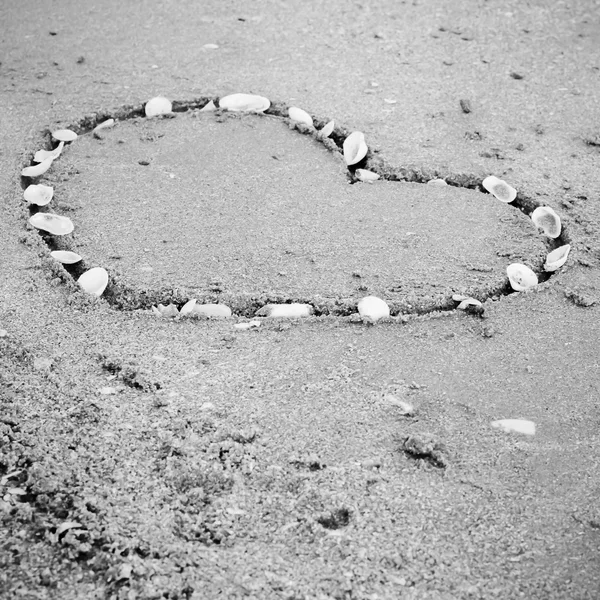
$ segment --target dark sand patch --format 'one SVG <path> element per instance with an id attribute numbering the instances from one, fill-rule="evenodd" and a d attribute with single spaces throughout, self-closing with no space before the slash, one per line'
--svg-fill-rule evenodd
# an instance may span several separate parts
<path id="1" fill-rule="evenodd" d="M 386 182 L 350 185 L 342 158 L 309 137 L 296 134 L 279 117 L 187 113 L 172 119 L 134 119 L 119 123 L 115 129 L 103 131 L 101 141 L 87 134 L 70 146 L 45 179 L 56 186 L 56 206 L 72 208 L 69 213 L 75 223 L 74 249 L 83 255 L 87 263 L 120 272 L 132 288 L 184 288 L 192 292 L 220 291 L 229 294 L 269 295 L 290 298 L 357 298 L 372 292 L 392 301 L 405 298 L 440 298 L 456 290 L 484 294 L 506 281 L 505 267 L 511 262 L 522 262 L 539 267 L 548 249 L 527 216 L 485 194 L 462 188 Z"/>

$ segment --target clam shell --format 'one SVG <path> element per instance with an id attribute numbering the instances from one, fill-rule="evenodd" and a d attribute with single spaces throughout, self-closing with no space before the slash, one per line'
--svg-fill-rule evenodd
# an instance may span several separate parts
<path id="1" fill-rule="evenodd" d="M 147 117 L 152 117 L 172 113 L 172 105 L 171 101 L 164 97 L 159 96 L 151 99 L 147 102 L 144 109 Z"/>
<path id="2" fill-rule="evenodd" d="M 482 186 L 499 200 L 506 203 L 512 202 L 516 198 L 517 190 L 502 180 L 494 176 L 487 176 L 482 182 Z"/>
<path id="3" fill-rule="evenodd" d="M 535 423 L 529 420 L 517 419 L 504 419 L 491 422 L 492 427 L 500 429 L 505 432 L 510 433 L 519 433 L 532 436 L 535 435 L 536 428 Z"/>
<path id="4" fill-rule="evenodd" d="M 333 132 L 335 125 L 335 124 L 334 120 L 330 120 L 319 132 L 320 137 L 323 138 L 328 138 Z"/>
<path id="5" fill-rule="evenodd" d="M 380 175 L 372 171 L 363 169 L 356 169 L 356 175 L 359 180 L 363 182 L 373 182 L 379 179 Z"/>
<path id="6" fill-rule="evenodd" d="M 358 311 L 361 317 L 375 322 L 382 318 L 386 318 L 390 316 L 390 310 L 388 304 L 383 300 L 374 296 L 368 296 L 361 299 L 358 303 Z"/>
<path id="7" fill-rule="evenodd" d="M 53 197 L 53 187 L 40 184 L 32 184 L 27 187 L 24 192 L 24 199 L 31 203 L 42 207 L 50 203 Z"/>
<path id="8" fill-rule="evenodd" d="M 214 102 L 215 101 L 210 100 L 199 112 L 211 112 L 217 110 L 217 108 Z"/>
<path id="9" fill-rule="evenodd" d="M 519 292 L 526 291 L 538 284 L 538 279 L 536 274 L 528 267 L 519 263 L 513 263 L 507 267 L 507 273 L 512 289 Z"/>
<path id="10" fill-rule="evenodd" d="M 241 93 L 236 93 L 224 97 L 219 100 L 219 107 L 223 109 L 231 111 L 254 112 L 264 112 L 269 108 L 271 103 L 267 98 L 257 95 Z"/>
<path id="11" fill-rule="evenodd" d="M 289 118 L 293 121 L 297 122 L 302 123 L 310 127 L 314 127 L 313 120 L 311 116 L 307 112 L 300 108 L 296 107 L 289 107 L 288 112 Z"/>
<path id="12" fill-rule="evenodd" d="M 78 254 L 74 252 L 70 251 L 53 251 L 49 254 L 56 260 L 64 264 L 74 264 L 82 260 L 82 257 Z"/>
<path id="13" fill-rule="evenodd" d="M 71 142 L 75 140 L 78 136 L 78 134 L 71 130 L 67 129 L 56 130 L 56 131 L 52 132 L 52 137 L 56 140 L 60 142 Z"/>
<path id="14" fill-rule="evenodd" d="M 36 152 L 34 156 L 33 161 L 39 163 L 45 160 L 50 159 L 54 160 L 60 155 L 64 146 L 64 142 L 62 140 L 57 147 L 53 150 L 49 151 L 45 150 L 40 150 Z"/>
<path id="15" fill-rule="evenodd" d="M 535 226 L 543 230 L 545 235 L 554 239 L 560 236 L 562 227 L 560 218 L 553 209 L 547 206 L 543 206 L 535 209 L 531 215 L 531 218 Z"/>
<path id="16" fill-rule="evenodd" d="M 100 297 L 104 291 L 108 283 L 108 273 L 103 267 L 93 267 L 84 273 L 78 278 L 77 282 L 84 292 Z"/>
<path id="17" fill-rule="evenodd" d="M 366 155 L 368 151 L 368 148 L 365 142 L 364 133 L 357 131 L 355 131 L 348 136 L 344 141 L 343 146 L 343 152 L 345 161 L 348 166 L 351 166 L 360 162 Z"/>
<path id="18" fill-rule="evenodd" d="M 471 297 L 467 297 L 467 298 L 462 299 L 457 307 L 457 309 L 462 310 L 466 310 L 468 306 L 482 306 L 482 303 L 478 300 L 476 299 Z"/>
<path id="19" fill-rule="evenodd" d="M 196 304 L 193 308 L 192 313 L 194 314 L 201 315 L 207 317 L 231 317 L 232 313 L 231 309 L 227 306 L 223 304 L 204 304 L 200 305 Z"/>
<path id="20" fill-rule="evenodd" d="M 115 121 L 112 117 L 99 124 L 93 129 L 93 132 L 97 132 L 107 128 L 113 127 L 115 125 Z"/>
<path id="21" fill-rule="evenodd" d="M 179 312 L 180 316 L 185 316 L 191 313 L 194 309 L 196 305 L 196 299 L 191 299 L 183 305 Z"/>
<path id="22" fill-rule="evenodd" d="M 552 272 L 563 266 L 566 263 L 571 247 L 570 243 L 557 248 L 548 254 L 544 266 L 544 270 L 547 272 Z"/>
<path id="23" fill-rule="evenodd" d="M 440 178 L 435 178 L 437 179 L 432 179 L 427 181 L 427 185 L 441 186 L 446 186 L 448 185 L 446 181 L 445 180 Z"/>
<path id="24" fill-rule="evenodd" d="M 25 168 L 21 171 L 21 176 L 33 178 L 38 177 L 42 175 L 49 169 L 52 164 L 53 160 L 52 158 L 47 158 L 38 164 L 34 166 L 30 166 Z"/>
<path id="25" fill-rule="evenodd" d="M 313 311 L 312 305 L 300 303 L 290 303 L 288 304 L 268 304 L 256 311 L 255 315 L 276 318 L 298 318 L 307 317 L 311 315 Z"/>
<path id="26" fill-rule="evenodd" d="M 74 228 L 72 221 L 67 217 L 62 216 L 50 213 L 39 212 L 30 217 L 29 222 L 31 225 L 37 228 L 48 232 L 54 235 L 65 235 L 71 233 Z"/>

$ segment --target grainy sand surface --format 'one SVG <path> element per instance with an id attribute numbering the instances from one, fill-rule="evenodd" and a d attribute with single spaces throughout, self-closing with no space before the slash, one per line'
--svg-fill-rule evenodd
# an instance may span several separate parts
<path id="1" fill-rule="evenodd" d="M 599 387 L 600 219 L 600 2 L 480 1 L 405 3 L 161 2 L 25 1 L 0 6 L 0 250 L 0 596 L 10 598 L 219 599 L 594 599 L 600 596 L 600 391 Z M 552 206 L 562 217 L 573 247 L 567 266 L 528 294 L 497 294 L 486 300 L 484 317 L 448 310 L 419 315 L 410 303 L 471 288 L 487 292 L 503 282 L 506 263 L 522 260 L 539 269 L 548 245 L 522 213 L 474 189 L 395 182 L 351 185 L 341 158 L 272 116 L 235 118 L 178 113 L 175 119 L 123 121 L 98 140 L 87 134 L 73 143 L 40 181 L 55 185 L 52 209 L 73 219 L 76 229 L 69 242 L 84 255 L 86 266 L 104 266 L 135 301 L 169 289 L 178 302 L 189 291 L 220 297 L 342 298 L 346 308 L 368 292 L 385 297 L 402 316 L 370 327 L 351 316 L 318 315 L 296 320 L 266 319 L 256 331 L 234 329 L 246 316 L 222 320 L 160 319 L 148 310 L 120 310 L 104 300 L 92 302 L 49 257 L 49 247 L 31 226 L 19 175 L 41 143 L 43 132 L 76 123 L 89 114 L 107 115 L 160 94 L 180 101 L 241 91 L 258 93 L 365 135 L 374 165 L 383 160 L 399 172 L 502 177 L 532 201 Z M 489 424 L 501 418 L 529 418 L 538 426 L 534 437 L 504 434 Z M 402 416 L 398 399 L 415 406 L 414 416 Z M 471 113 L 462 112 L 460 99 L 470 101 Z"/>

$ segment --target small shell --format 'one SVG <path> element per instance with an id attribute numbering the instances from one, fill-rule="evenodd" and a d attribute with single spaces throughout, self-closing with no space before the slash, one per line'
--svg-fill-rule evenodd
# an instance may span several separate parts
<path id="1" fill-rule="evenodd" d="M 74 228 L 72 221 L 67 217 L 62 216 L 50 213 L 39 212 L 30 217 L 29 222 L 31 225 L 37 228 L 48 232 L 54 235 L 65 235 L 71 233 Z"/>
<path id="2" fill-rule="evenodd" d="M 428 181 L 427 180 L 427 185 L 439 186 L 441 187 L 446 186 L 448 185 L 446 181 L 445 180 L 440 178 L 435 178 L 437 179 L 432 179 Z"/>
<path id="3" fill-rule="evenodd" d="M 258 113 L 266 111 L 270 106 L 270 102 L 267 98 L 257 95 L 241 93 L 236 93 L 224 97 L 219 100 L 219 107 L 223 109 L 231 111 L 252 112 L 256 112 Z"/>
<path id="4" fill-rule="evenodd" d="M 82 260 L 82 257 L 78 254 L 74 252 L 70 251 L 52 251 L 50 254 L 54 259 L 61 263 L 66 264 L 74 264 Z"/>
<path id="5" fill-rule="evenodd" d="M 312 305 L 300 303 L 290 303 L 288 304 L 268 304 L 256 311 L 255 315 L 276 318 L 298 318 L 307 317 L 311 315 L 313 311 Z"/>
<path id="6" fill-rule="evenodd" d="M 367 170 L 363 169 L 356 169 L 356 175 L 359 180 L 363 182 L 367 182 L 371 183 L 379 179 L 380 175 L 372 171 Z"/>
<path id="7" fill-rule="evenodd" d="M 45 150 L 40 150 L 36 152 L 34 156 L 33 161 L 39 163 L 45 160 L 50 159 L 54 160 L 60 155 L 64 146 L 64 142 L 62 140 L 57 147 L 53 150 L 49 151 Z"/>
<path id="8" fill-rule="evenodd" d="M 194 314 L 201 315 L 207 317 L 231 317 L 232 313 L 231 309 L 227 306 L 223 304 L 204 304 L 200 305 L 196 304 L 193 309 L 192 313 Z"/>
<path id="9" fill-rule="evenodd" d="M 31 203 L 42 207 L 50 203 L 53 197 L 53 187 L 40 184 L 32 184 L 27 187 L 24 192 L 24 199 Z"/>
<path id="10" fill-rule="evenodd" d="M 213 100 L 210 100 L 201 110 L 200 108 L 199 112 L 211 112 L 217 110 L 217 108 Z"/>
<path id="11" fill-rule="evenodd" d="M 297 122 L 302 123 L 310 127 L 314 127 L 313 120 L 311 116 L 307 112 L 300 108 L 296 107 L 289 107 L 288 114 L 291 120 Z"/>
<path id="12" fill-rule="evenodd" d="M 77 139 L 78 135 L 74 131 L 67 129 L 63 129 L 52 132 L 52 137 L 56 140 L 60 142 L 71 142 Z"/>
<path id="13" fill-rule="evenodd" d="M 78 278 L 77 282 L 84 292 L 100 297 L 104 291 L 108 283 L 108 273 L 103 267 L 94 267 L 85 272 Z"/>
<path id="14" fill-rule="evenodd" d="M 344 140 L 343 147 L 343 152 L 345 161 L 348 166 L 351 166 L 360 162 L 366 155 L 368 151 L 368 148 L 365 142 L 364 133 L 357 131 L 352 133 Z"/>
<path id="15" fill-rule="evenodd" d="M 196 304 L 196 299 L 191 299 L 183 305 L 179 312 L 180 316 L 185 316 L 193 312 L 194 308 Z"/>
<path id="16" fill-rule="evenodd" d="M 519 292 L 526 291 L 538 284 L 538 279 L 536 274 L 528 267 L 519 263 L 513 263 L 507 267 L 507 273 L 512 289 Z"/>
<path id="17" fill-rule="evenodd" d="M 544 270 L 547 272 L 552 272 L 563 266 L 566 263 L 571 247 L 570 243 L 557 248 L 548 254 L 544 266 Z"/>
<path id="18" fill-rule="evenodd" d="M 172 302 L 166 306 L 159 304 L 157 308 L 152 307 L 153 311 L 158 313 L 162 317 L 173 318 L 178 317 L 180 313 L 176 306 Z"/>
<path id="19" fill-rule="evenodd" d="M 108 128 L 113 127 L 115 124 L 115 119 L 111 118 L 97 125 L 93 130 L 94 133 L 102 130 Z"/>
<path id="20" fill-rule="evenodd" d="M 390 310 L 388 304 L 380 298 L 373 296 L 368 296 L 361 299 L 358 303 L 358 311 L 361 317 L 368 320 L 376 322 L 382 318 L 386 318 L 390 316 Z"/>
<path id="21" fill-rule="evenodd" d="M 457 309 L 461 310 L 465 310 L 470 306 L 482 307 L 482 303 L 478 300 L 474 298 L 470 297 L 467 297 L 460 301 L 459 306 L 458 304 Z"/>
<path id="22" fill-rule="evenodd" d="M 324 138 L 328 138 L 333 132 L 335 125 L 335 124 L 334 120 L 330 120 L 319 132 L 319 136 L 324 139 Z"/>
<path id="23" fill-rule="evenodd" d="M 562 229 L 560 218 L 552 208 L 546 206 L 542 206 L 535 209 L 531 215 L 531 218 L 536 227 L 543 229 L 545 235 L 553 239 L 559 237 Z"/>
<path id="24" fill-rule="evenodd" d="M 492 427 L 500 429 L 505 432 L 510 433 L 520 433 L 531 436 L 535 435 L 536 427 L 534 422 L 528 420 L 516 419 L 505 419 L 491 422 Z"/>
<path id="25" fill-rule="evenodd" d="M 170 114 L 172 111 L 172 105 L 171 101 L 164 97 L 155 97 L 148 101 L 145 106 L 145 113 L 147 117 L 152 117 L 166 114 Z"/>
<path id="26" fill-rule="evenodd" d="M 49 169 L 52 164 L 53 160 L 52 158 L 47 158 L 38 164 L 34 166 L 30 166 L 25 168 L 21 171 L 21 176 L 33 178 L 38 177 L 42 175 Z"/>
<path id="27" fill-rule="evenodd" d="M 234 327 L 235 328 L 239 330 L 246 330 L 250 329 L 257 328 L 261 325 L 261 321 L 257 320 L 251 320 L 253 321 L 239 323 L 235 324 Z"/>
<path id="28" fill-rule="evenodd" d="M 516 198 L 517 192 L 515 189 L 502 180 L 494 176 L 489 176 L 483 180 L 482 184 L 485 189 L 499 200 L 506 203 L 510 203 Z"/>

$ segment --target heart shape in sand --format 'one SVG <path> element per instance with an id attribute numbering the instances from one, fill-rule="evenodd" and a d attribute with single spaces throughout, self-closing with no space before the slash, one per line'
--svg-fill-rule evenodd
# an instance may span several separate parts
<path id="1" fill-rule="evenodd" d="M 356 311 L 357 301 L 368 294 L 384 298 L 394 314 L 456 308 L 455 293 L 482 299 L 511 291 L 505 269 L 511 262 L 527 263 L 544 278 L 543 263 L 549 251 L 569 242 L 566 230 L 554 241 L 541 237 L 528 216 L 540 204 L 521 192 L 510 205 L 498 201 L 482 188 L 482 176 L 443 172 L 435 168 L 393 167 L 372 150 L 349 168 L 343 158 L 343 146 L 351 131 L 338 125 L 327 138 L 318 132 L 330 120 L 312 116 L 313 127 L 303 111 L 290 113 L 288 106 L 275 102 L 263 113 L 200 110 L 218 99 L 205 97 L 187 102 L 174 102 L 172 114 L 147 119 L 143 105 L 86 117 L 70 128 L 81 134 L 39 179 L 55 188 L 53 211 L 71 217 L 76 227 L 71 235 L 56 236 L 40 232 L 51 250 L 78 252 L 85 260 L 63 266 L 75 279 L 92 267 L 103 266 L 111 276 L 104 296 L 113 306 L 124 309 L 148 308 L 158 303 L 183 305 L 188 299 L 229 304 L 234 313 L 249 315 L 268 303 L 309 303 L 317 314 L 349 314 Z M 116 119 L 117 126 L 92 133 L 95 127 L 108 119 Z M 358 168 L 380 175 L 372 185 L 358 180 L 371 178 Z M 443 177 L 449 186 L 421 185 Z M 46 147 L 53 148 L 47 131 Z M 41 209 L 31 204 L 32 214 Z"/>

